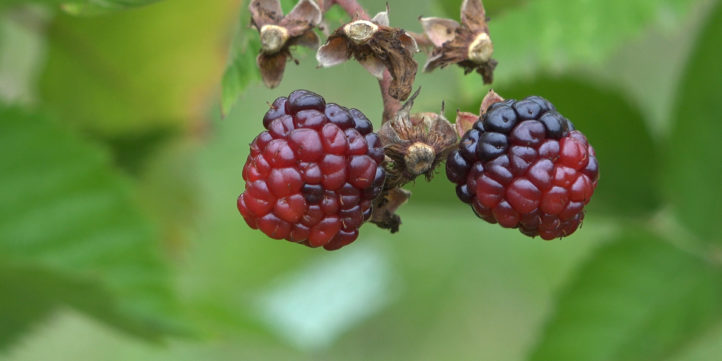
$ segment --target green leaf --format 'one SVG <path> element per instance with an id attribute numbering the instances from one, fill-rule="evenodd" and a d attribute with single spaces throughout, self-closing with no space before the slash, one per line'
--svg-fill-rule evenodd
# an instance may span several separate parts
<path id="1" fill-rule="evenodd" d="M 68 304 L 129 332 L 148 337 L 156 337 L 165 332 L 180 330 L 174 314 L 175 303 L 166 268 L 152 230 L 131 201 L 129 185 L 108 166 L 108 158 L 105 153 L 73 136 L 44 117 L 26 113 L 18 109 L 0 106 L 0 175 L 0 247 L 0 273 L 3 302 L 16 307 L 0 307 L 0 316 L 3 320 L 20 317 L 15 309 L 24 307 L 36 298 L 39 303 L 32 304 L 28 318 L 41 317 L 46 310 L 58 304 Z M 28 287 L 25 292 L 5 291 L 15 287 Z"/>
<path id="2" fill-rule="evenodd" d="M 61 8 L 67 12 L 74 15 L 95 15 L 118 10 L 142 6 L 154 3 L 161 0 L 2 0 L 1 5 L 8 5 L 24 3 L 35 3 L 51 5 L 61 5 Z"/>
<path id="3" fill-rule="evenodd" d="M 679 249 L 650 234 L 632 231 L 604 246 L 578 271 L 574 281 L 560 294 L 555 313 L 547 325 L 540 341 L 533 350 L 530 360 L 587 361 L 663 360 L 675 355 L 680 349 L 699 338 L 722 318 L 722 271 L 720 267 Z"/>
<path id="4" fill-rule="evenodd" d="M 11 6 L 21 4 L 33 3 L 37 3 L 49 5 L 58 5 L 64 2 L 66 2 L 62 0 L 0 0 L 0 8 L 1 8 L 5 6 Z"/>
<path id="5" fill-rule="evenodd" d="M 95 17 L 77 17 L 58 13 L 47 26 L 47 46 L 46 63 L 39 77 L 38 100 L 65 120 L 92 134 L 111 138 L 116 135 L 136 136 L 141 133 L 162 129 L 182 134 L 198 130 L 223 69 L 223 48 L 235 7 L 231 1 L 209 1 L 198 7 L 198 0 L 172 0 L 128 11 L 121 11 Z"/>
<path id="6" fill-rule="evenodd" d="M 720 351 L 722 351 L 722 330 L 720 327 L 716 327 L 700 337 L 694 344 L 679 353 L 676 357 L 669 359 L 669 361 L 718 361 L 719 359 Z"/>
<path id="7" fill-rule="evenodd" d="M 645 124 L 642 114 L 625 99 L 618 91 L 572 77 L 541 77 L 532 81 L 496 89 L 503 97 L 520 99 L 532 95 L 541 95 L 551 101 L 562 114 L 573 122 L 576 128 L 584 133 L 594 148 L 600 165 L 600 180 L 590 207 L 597 207 L 616 215 L 642 215 L 654 211 L 660 204 L 659 171 L 658 151 Z"/>
<path id="8" fill-rule="evenodd" d="M 222 79 L 222 84 L 221 107 L 223 115 L 227 115 L 230 111 L 240 95 L 251 82 L 260 79 L 260 74 L 257 68 L 256 61 L 257 53 L 261 46 L 257 33 L 249 28 L 250 16 L 246 7 L 246 1 L 243 1 L 239 25 L 231 47 L 229 64 L 227 66 Z"/>
<path id="9" fill-rule="evenodd" d="M 722 242 L 719 230 L 719 221 L 722 217 L 722 193 L 720 189 L 722 182 L 722 149 L 718 143 L 722 130 L 720 93 L 722 95 L 722 73 L 719 69 L 719 60 L 722 55 L 720 39 L 722 35 L 722 5 L 717 2 L 699 38 L 678 91 L 676 110 L 673 114 L 673 124 L 669 137 L 665 176 L 667 196 L 674 206 L 675 213 L 686 226 L 706 241 Z"/>
<path id="10" fill-rule="evenodd" d="M 73 15 L 96 15 L 118 10 L 147 5 L 160 1 L 161 0 L 88 0 L 81 2 L 63 2 L 62 7 L 63 10 Z"/>
<path id="11" fill-rule="evenodd" d="M 43 286 L 61 284 L 52 279 L 52 274 L 41 277 L 37 278 L 30 276 L 31 273 L 24 269 L 17 269 L 0 262 L 0 293 L 4 295 L 12 295 L 12 297 L 0 297 L 0 317 L 3 326 L 0 330 L 0 350 L 4 349 L 29 330 L 37 323 L 46 318 L 55 306 L 55 301 L 45 297 L 38 297 L 38 292 L 42 287 L 36 287 L 34 282 L 50 281 Z"/>
<path id="12" fill-rule="evenodd" d="M 149 323 L 120 310 L 117 300 L 95 280 L 68 276 L 51 269 L 36 266 L 22 265 L 0 261 L 0 293 L 7 296 L 0 299 L 0 316 L 3 326 L 0 330 L 0 350 L 4 349 L 33 328 L 37 324 L 41 323 L 61 306 L 72 307 L 118 328 L 149 340 L 158 340 L 159 332 L 156 327 L 148 327 Z"/>
<path id="13" fill-rule="evenodd" d="M 505 83 L 544 71 L 567 71 L 571 68 L 582 68 L 600 64 L 623 44 L 655 24 L 662 24 L 668 29 L 674 29 L 681 21 L 690 8 L 700 1 L 694 0 L 617 0 L 597 1 L 575 0 L 546 0 L 544 1 L 531 1 L 526 5 L 517 7 L 492 20 L 489 24 L 491 36 L 494 43 L 494 58 L 500 62 L 495 72 L 496 87 L 500 81 Z M 465 94 L 478 94 L 482 85 L 479 75 L 464 76 Z"/>
<path id="14" fill-rule="evenodd" d="M 27 25 L 19 21 L 14 21 L 12 11 L 4 12 L 0 8 L 0 99 L 19 104 L 26 104 L 32 102 L 37 73 L 44 60 L 44 36 L 36 31 L 29 29 Z"/>

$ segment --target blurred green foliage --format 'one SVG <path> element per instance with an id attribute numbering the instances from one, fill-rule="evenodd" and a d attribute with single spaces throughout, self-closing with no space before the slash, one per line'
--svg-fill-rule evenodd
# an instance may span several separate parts
<path id="1" fill-rule="evenodd" d="M 722 133 L 722 124 L 718 115 L 722 110 L 722 104 L 719 98 L 722 93 L 722 73 L 719 66 L 719 44 L 722 33 L 722 6 L 717 5 L 696 43 L 695 48 L 687 65 L 685 74 L 678 89 L 672 128 L 668 136 L 669 145 L 666 155 L 669 161 L 665 170 L 668 197 L 675 207 L 677 217 L 703 240 L 718 243 L 722 241 L 722 237 L 716 226 L 722 214 L 722 193 L 720 189 L 722 182 L 722 164 L 719 157 L 720 151 L 716 143 Z"/>
<path id="2" fill-rule="evenodd" d="M 555 73 L 569 72 L 582 68 L 597 66 L 602 66 L 605 59 L 625 42 L 638 36 L 646 29 L 657 26 L 672 32 L 678 27 L 692 6 L 701 1 L 687 0 L 618 0 L 596 1 L 541 0 L 528 2 L 514 11 L 509 11 L 503 16 L 492 20 L 490 24 L 495 50 L 495 58 L 504 59 L 495 72 L 496 85 L 516 81 L 542 72 Z M 468 77 L 463 80 L 467 92 L 478 92 L 482 84 L 478 79 Z"/>
<path id="3" fill-rule="evenodd" d="M 532 353 L 530 360 L 653 360 L 668 359 L 695 342 L 701 333 L 720 322 L 722 314 L 722 271 L 699 256 L 682 251 L 657 236 L 627 229 L 623 235 L 600 248 L 595 254 L 575 275 L 575 279 L 559 297 L 556 314 L 552 317 L 538 345 Z"/>
<path id="4" fill-rule="evenodd" d="M 420 180 L 408 187 L 415 195 L 399 212 L 405 222 L 397 235 L 366 225 L 357 243 L 332 254 L 272 240 L 246 226 L 234 207 L 242 188 L 241 168 L 269 101 L 302 87 L 324 94 L 328 100 L 363 110 L 371 119 L 380 119 L 381 109 L 377 82 L 355 63 L 317 70 L 312 52 L 299 53 L 300 66 L 289 64 L 282 85 L 272 90 L 262 87 L 254 64 L 259 39 L 249 25 L 247 1 L 0 0 L 0 360 L 341 360 L 641 360 L 716 361 L 722 353 L 722 264 L 716 220 L 722 219 L 722 149 L 719 145 L 722 86 L 722 4 L 717 0 L 486 0 L 498 66 L 494 88 L 508 99 L 542 94 L 588 135 L 601 163 L 601 180 L 581 230 L 566 239 L 545 242 L 481 222 L 458 199 L 442 172 L 430 183 Z M 437 112 L 443 100 L 452 119 L 456 108 L 475 112 L 487 89 L 478 76 L 452 67 L 416 78 L 423 90 L 415 110 Z M 392 24 L 419 32 L 418 15 L 458 18 L 460 0 L 398 1 L 390 1 Z M 385 0 L 360 0 L 370 14 L 384 9 Z M 328 19 L 330 31 L 348 18 L 336 9 Z M 282 1 L 287 13 L 295 2 Z"/>
<path id="5" fill-rule="evenodd" d="M 0 245 L 1 253 L 3 302 L 10 304 L 1 311 L 14 317 L 11 325 L 4 323 L 3 330 L 12 334 L 21 330 L 39 314 L 48 312 L 59 303 L 66 303 L 134 333 L 153 338 L 177 327 L 178 315 L 173 312 L 173 300 L 166 268 L 151 229 L 131 202 L 128 183 L 108 168 L 108 158 L 105 153 L 87 144 L 44 117 L 27 113 L 15 108 L 0 107 L 0 121 L 3 131 L 0 137 L 0 166 L 3 176 L 0 180 Z M 17 309 L 27 308 L 34 317 L 18 317 Z"/>
<path id="6" fill-rule="evenodd" d="M 238 98 L 252 81 L 256 81 L 260 79 L 260 74 L 256 72 L 247 71 L 256 67 L 256 49 L 260 49 L 260 41 L 255 32 L 250 30 L 252 26 L 249 12 L 244 6 L 241 10 L 240 20 L 237 26 L 236 34 L 231 45 L 229 62 L 222 79 L 222 94 L 221 105 L 223 114 L 227 114 L 236 102 Z M 245 6 L 247 1 L 242 1 Z"/>
<path id="7" fill-rule="evenodd" d="M 200 7 L 196 1 L 181 0 L 171 3 L 163 2 L 139 9 L 100 16 L 78 17 L 58 13 L 47 26 L 47 59 L 41 73 L 38 89 L 40 101 L 56 110 L 63 118 L 86 130 L 102 135 L 115 136 L 127 134 L 137 137 L 145 132 L 192 130 L 198 127 L 210 104 L 208 99 L 215 91 L 222 65 L 224 47 L 234 16 L 227 13 L 229 7 L 236 7 L 233 0 L 214 1 Z"/>
<path id="8" fill-rule="evenodd" d="M 35 3 L 54 6 L 59 6 L 66 12 L 76 15 L 97 15 L 120 10 L 143 6 L 159 1 L 160 0 L 1 0 L 0 5 L 10 5 L 26 3 Z"/>

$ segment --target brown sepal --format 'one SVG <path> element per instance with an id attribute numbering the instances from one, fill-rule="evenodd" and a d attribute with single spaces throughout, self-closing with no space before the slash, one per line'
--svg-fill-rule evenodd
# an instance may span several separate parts
<path id="1" fill-rule="evenodd" d="M 495 103 L 501 102 L 505 99 L 502 97 L 492 89 L 490 89 L 483 99 L 480 106 L 480 115 L 484 115 L 487 111 L 489 107 Z"/>
<path id="2" fill-rule="evenodd" d="M 374 201 L 373 211 L 370 222 L 375 224 L 380 228 L 385 229 L 389 229 L 391 233 L 395 233 L 398 231 L 401 224 L 401 218 L 397 215 L 395 213 L 401 205 L 407 202 L 412 193 L 401 188 L 386 189 L 383 194 Z"/>
<path id="3" fill-rule="evenodd" d="M 257 58 L 257 64 L 260 70 L 264 83 L 271 88 L 276 87 L 281 81 L 285 68 L 288 59 L 293 59 L 290 50 L 291 46 L 299 45 L 314 48 L 318 47 L 319 40 L 313 29 L 322 21 L 322 14 L 318 5 L 312 0 L 300 0 L 288 15 L 283 16 L 279 0 L 253 0 L 248 6 L 252 16 L 252 23 L 259 32 L 261 43 L 261 50 Z"/>
<path id="4" fill-rule="evenodd" d="M 366 46 L 361 46 L 353 49 L 354 56 L 358 59 L 367 56 L 372 56 L 380 61 L 389 71 L 392 77 L 392 81 L 389 90 L 389 95 L 398 100 L 406 100 L 411 93 L 418 66 L 416 62 L 413 58 L 413 51 L 408 48 L 408 39 L 412 39 L 401 29 L 380 26 L 379 30 L 369 42 Z"/>
<path id="5" fill-rule="evenodd" d="M 469 112 L 462 112 L 457 109 L 457 115 L 455 123 L 455 129 L 459 137 L 462 137 L 468 130 L 472 129 L 475 122 L 479 119 L 479 115 L 474 114 Z"/>
<path id="6" fill-rule="evenodd" d="M 253 24 L 259 31 L 264 25 L 277 24 L 283 19 L 283 15 L 281 5 L 279 0 L 253 0 L 249 5 L 249 10 L 251 14 L 251 19 Z"/>
<path id="7" fill-rule="evenodd" d="M 295 37 L 303 35 L 305 33 L 321 23 L 323 15 L 319 6 L 312 0 L 301 0 L 296 5 L 277 25 L 287 28 L 291 37 Z"/>
<path id="8" fill-rule="evenodd" d="M 498 62 L 491 58 L 493 52 L 493 45 L 489 33 L 485 12 L 481 0 L 464 0 L 461 11 L 461 24 L 449 19 L 433 18 L 421 18 L 425 33 L 435 46 L 424 67 L 424 71 L 429 72 L 437 68 L 442 68 L 452 64 L 457 64 L 463 68 L 467 74 L 474 71 L 481 75 L 485 84 L 491 83 L 493 79 L 493 72 Z"/>
<path id="9" fill-rule="evenodd" d="M 424 32 L 434 47 L 440 47 L 448 41 L 453 40 L 457 29 L 460 25 L 457 21 L 450 19 L 434 17 L 429 17 L 423 18 L 418 18 L 422 25 Z"/>
<path id="10" fill-rule="evenodd" d="M 279 85 L 282 79 L 286 64 L 290 54 L 286 51 L 282 51 L 274 54 L 268 54 L 260 53 L 257 57 L 257 66 L 258 66 L 265 85 L 269 88 L 274 88 Z"/>
<path id="11" fill-rule="evenodd" d="M 482 0 L 464 0 L 461 7 L 460 21 L 465 25 L 473 32 L 483 32 L 487 33 L 489 32 L 485 10 Z"/>
<path id="12" fill-rule="evenodd" d="M 383 12 L 376 15 L 371 21 L 365 20 L 356 20 L 344 25 L 335 31 L 317 53 L 317 59 L 321 67 L 327 67 L 339 64 L 353 57 L 363 65 L 371 74 L 380 79 L 383 77 L 383 70 L 387 68 L 392 78 L 389 89 L 389 95 L 398 100 L 405 100 L 410 96 L 418 65 L 413 59 L 413 54 L 419 50 L 415 40 L 402 29 L 395 28 L 388 26 L 388 12 Z"/>
<path id="13" fill-rule="evenodd" d="M 480 119 L 487 111 L 492 104 L 503 101 L 505 100 L 491 88 L 483 99 L 481 103 L 479 114 L 475 114 L 468 112 L 462 112 L 457 109 L 457 117 L 455 123 L 455 128 L 459 137 L 463 137 L 466 132 L 473 128 L 474 123 Z"/>

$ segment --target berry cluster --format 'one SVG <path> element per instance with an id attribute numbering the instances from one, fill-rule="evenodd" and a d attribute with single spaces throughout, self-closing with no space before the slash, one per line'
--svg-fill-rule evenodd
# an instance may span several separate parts
<path id="1" fill-rule="evenodd" d="M 280 0 L 251 0 L 249 6 L 253 26 L 258 30 L 261 47 L 256 61 L 266 86 L 273 88 L 280 83 L 288 60 L 298 61 L 291 53 L 296 45 L 318 48 L 316 57 L 321 67 L 331 67 L 353 58 L 378 79 L 383 102 L 382 125 L 378 133 L 373 133 L 372 124 L 360 111 L 325 102 L 320 95 L 301 89 L 275 100 L 263 119 L 264 131 L 254 139 L 243 172 L 245 190 L 237 199 L 237 207 L 249 226 L 271 237 L 331 250 L 338 249 L 356 240 L 361 226 L 367 221 L 395 233 L 402 222 L 396 210 L 409 200 L 411 193 L 402 188 L 423 174 L 430 181 L 437 167 L 446 159 L 446 175 L 456 186 L 457 196 L 471 207 L 480 218 L 507 228 L 516 228 L 526 235 L 548 240 L 569 235 L 578 229 L 584 218 L 584 208 L 596 189 L 599 173 L 594 150 L 583 135 L 545 99 L 534 95 L 521 100 L 505 100 L 491 89 L 482 101 L 481 115 L 458 111 L 455 126 L 440 113 L 410 113 L 418 91 L 411 95 L 418 67 L 414 55 L 421 49 L 428 50 L 426 72 L 454 64 L 481 75 L 485 84 L 492 82 L 496 61 L 485 10 L 481 0 L 463 0 L 460 21 L 435 17 L 420 18 L 425 33 L 414 34 L 390 25 L 389 8 L 371 18 L 355 0 L 300 0 L 290 12 L 284 15 Z M 339 5 L 353 20 L 331 32 L 324 28 L 324 14 L 334 5 Z M 316 30 L 322 30 L 328 36 L 322 46 Z"/>
<path id="2" fill-rule="evenodd" d="M 250 227 L 259 229 L 273 239 L 285 239 L 312 247 L 323 247 L 329 250 L 338 249 L 356 240 L 359 228 L 372 214 L 372 202 L 382 192 L 386 174 L 383 167 L 384 153 L 378 136 L 372 132 L 372 124 L 360 111 L 325 102 L 318 94 L 298 89 L 286 97 L 277 98 L 262 120 L 266 130 L 256 137 L 250 147 L 251 151 L 242 172 L 247 187 L 237 200 L 238 209 Z"/>
<path id="3" fill-rule="evenodd" d="M 571 122 L 558 113 L 550 102 L 540 97 L 532 96 L 520 101 L 508 100 L 493 104 L 474 124 L 473 128 L 464 134 L 458 148 L 449 155 L 446 166 L 447 178 L 457 184 L 457 195 L 464 202 L 470 204 L 477 215 L 488 222 L 497 223 L 506 228 L 517 228 L 523 233 L 532 237 L 538 235 L 547 240 L 569 235 L 577 229 L 584 217 L 583 208 L 589 201 L 596 187 L 598 178 L 598 165 L 594 151 L 584 135 L 575 129 Z"/>

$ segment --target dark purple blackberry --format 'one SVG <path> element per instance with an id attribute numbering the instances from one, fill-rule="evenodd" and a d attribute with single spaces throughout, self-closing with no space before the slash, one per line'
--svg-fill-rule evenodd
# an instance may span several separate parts
<path id="1" fill-rule="evenodd" d="M 556 111 L 555 107 L 545 99 L 535 95 L 518 101 L 512 99 L 496 103 L 490 106 L 487 111 L 462 138 L 457 149 L 450 153 L 447 160 L 446 171 L 448 179 L 457 184 L 456 191 L 460 200 L 470 204 L 477 215 L 488 222 L 497 223 L 507 228 L 518 228 L 522 233 L 533 237 L 538 235 L 547 240 L 569 235 L 577 229 L 584 217 L 584 207 L 590 200 L 598 181 L 598 165 L 593 148 L 581 132 L 574 130 L 572 123 Z"/>

